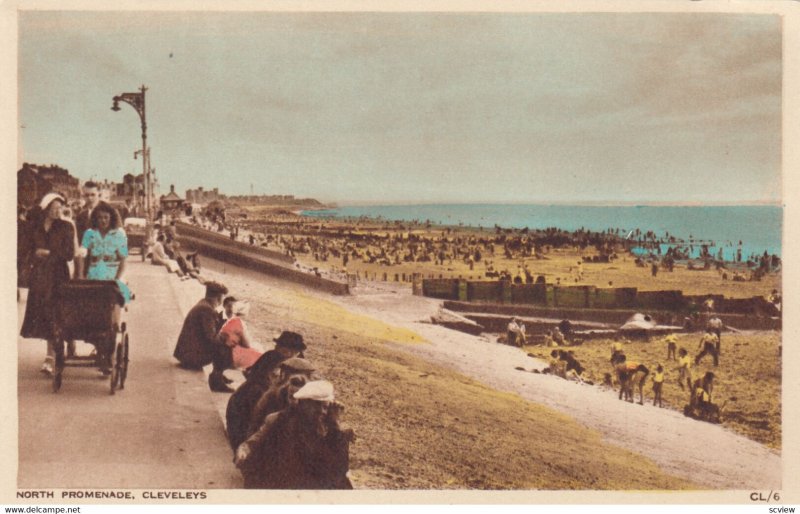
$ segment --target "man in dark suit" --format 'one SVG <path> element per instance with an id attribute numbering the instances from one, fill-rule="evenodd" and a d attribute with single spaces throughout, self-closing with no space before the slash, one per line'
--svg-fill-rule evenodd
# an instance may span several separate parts
<path id="1" fill-rule="evenodd" d="M 83 187 L 83 195 L 86 202 L 83 208 L 76 217 L 75 222 L 77 231 L 78 243 L 81 244 L 85 231 L 91 227 L 91 214 L 93 210 L 100 202 L 100 195 L 98 185 L 92 181 L 87 181 Z"/>
<path id="2" fill-rule="evenodd" d="M 87 181 L 83 186 L 83 195 L 86 202 L 84 206 L 75 218 L 75 222 L 77 241 L 79 247 L 82 243 L 84 234 L 91 226 L 91 214 L 94 209 L 100 202 L 99 186 L 94 181 Z M 75 264 L 75 278 L 79 278 L 78 275 L 79 270 L 84 269 L 84 255 L 77 255 Z"/>
<path id="3" fill-rule="evenodd" d="M 199 370 L 209 364 L 213 364 L 213 369 L 209 377 L 209 388 L 215 392 L 234 392 L 225 382 L 224 370 L 232 367 L 232 357 L 231 348 L 226 345 L 219 339 L 217 328 L 220 316 L 217 311 L 228 291 L 224 285 L 214 282 L 207 282 L 205 297 L 198 302 L 189 312 L 185 320 L 173 355 L 184 369 Z"/>

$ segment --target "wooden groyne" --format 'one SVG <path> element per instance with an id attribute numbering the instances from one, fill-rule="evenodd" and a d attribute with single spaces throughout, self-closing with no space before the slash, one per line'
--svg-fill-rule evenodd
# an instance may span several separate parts
<path id="1" fill-rule="evenodd" d="M 577 307 L 553 307 L 529 305 L 468 302 L 454 301 L 444 301 L 444 307 L 476 320 L 472 314 L 495 315 L 504 319 L 506 324 L 511 316 L 519 316 L 545 318 L 556 320 L 566 319 L 574 322 L 579 321 L 603 323 L 615 326 L 619 326 L 625 323 L 636 310 L 632 309 L 597 309 Z M 781 330 L 782 326 L 781 317 L 757 316 L 746 314 L 702 313 L 694 323 L 695 328 L 703 329 L 708 318 L 712 315 L 719 317 L 726 326 L 742 330 Z M 663 310 L 647 310 L 645 311 L 661 324 L 683 325 L 683 317 L 675 312 Z M 486 316 L 478 323 L 487 324 Z"/>

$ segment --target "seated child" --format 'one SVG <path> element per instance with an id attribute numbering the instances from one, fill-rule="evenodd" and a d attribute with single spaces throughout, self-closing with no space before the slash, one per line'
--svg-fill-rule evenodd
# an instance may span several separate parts
<path id="1" fill-rule="evenodd" d="M 233 304 L 233 316 L 225 322 L 219 332 L 227 345 L 232 348 L 233 364 L 238 369 L 246 369 L 252 366 L 261 356 L 264 353 L 251 347 L 251 344 L 246 327 L 242 318 L 248 314 L 249 310 L 249 306 L 248 302 L 238 301 Z"/>

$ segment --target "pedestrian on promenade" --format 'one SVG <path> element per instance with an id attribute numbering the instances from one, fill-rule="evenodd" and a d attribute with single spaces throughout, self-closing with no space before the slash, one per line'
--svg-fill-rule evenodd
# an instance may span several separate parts
<path id="1" fill-rule="evenodd" d="M 86 203 L 81 211 L 77 215 L 75 221 L 77 232 L 77 240 L 82 242 L 84 234 L 91 226 L 91 216 L 92 212 L 100 202 L 99 186 L 94 181 L 87 181 L 83 186 L 83 195 Z"/>
<path id="2" fill-rule="evenodd" d="M 232 363 L 231 349 L 218 338 L 217 325 L 219 317 L 216 309 L 221 306 L 224 296 L 229 290 L 222 284 L 212 281 L 206 283 L 205 297 L 198 302 L 189 312 L 185 320 L 173 355 L 184 369 L 199 370 L 210 363 L 214 366 L 209 378 L 209 385 L 212 391 L 219 392 L 234 392 L 231 388 L 226 385 L 223 371 L 231 367 Z"/>
<path id="3" fill-rule="evenodd" d="M 78 211 L 75 217 L 76 239 L 78 243 L 82 242 L 85 232 L 91 228 L 91 215 L 93 211 L 100 203 L 100 194 L 98 184 L 92 181 L 87 181 L 83 186 L 82 191 L 85 203 L 82 209 Z M 83 255 L 77 255 L 74 275 L 77 279 L 80 270 L 87 268 L 83 262 Z"/>
<path id="4" fill-rule="evenodd" d="M 85 256 L 88 263 L 87 268 L 80 269 L 78 275 L 89 280 L 116 280 L 118 286 L 126 304 L 131 300 L 131 293 L 128 287 L 122 280 L 125 270 L 125 265 L 128 254 L 127 237 L 121 226 L 121 220 L 117 211 L 107 203 L 101 202 L 93 209 L 90 219 L 90 228 L 86 230 L 81 242 L 81 246 L 85 251 Z"/>
<path id="5" fill-rule="evenodd" d="M 333 387 L 329 382 L 320 380 L 308 383 L 292 396 L 298 402 L 268 416 L 260 429 L 239 446 L 236 453 L 236 464 L 242 471 L 247 489 L 353 489 L 347 474 L 349 467 L 349 445 L 354 439 L 353 431 L 341 429 L 338 418 L 344 406 L 335 401 Z"/>
<path id="6" fill-rule="evenodd" d="M 39 205 L 41 210 L 35 217 L 31 228 L 30 251 L 32 266 L 30 273 L 29 288 L 25 314 L 21 330 L 22 338 L 47 339 L 47 354 L 41 372 L 52 373 L 55 356 L 55 337 L 54 332 L 56 301 L 59 287 L 70 280 L 68 264 L 75 256 L 75 233 L 72 224 L 61 219 L 61 212 L 66 202 L 60 194 L 49 193 L 44 196 Z"/>
<path id="7" fill-rule="evenodd" d="M 90 221 L 91 228 L 86 230 L 81 244 L 81 253 L 88 265 L 88 269 L 81 269 L 77 270 L 77 276 L 91 280 L 115 280 L 122 298 L 123 305 L 129 303 L 131 299 L 131 291 L 122 279 L 125 271 L 125 264 L 128 254 L 127 239 L 124 231 L 120 228 L 122 223 L 118 212 L 106 202 L 100 202 L 92 211 Z M 95 343 L 98 355 L 99 367 L 103 374 L 107 375 L 111 373 L 111 354 L 113 350 L 114 340 L 109 341 L 99 341 Z M 78 268 L 84 263 L 79 262 Z M 70 353 L 74 354 L 74 347 Z"/>
<path id="8" fill-rule="evenodd" d="M 18 206 L 17 223 L 17 299 L 18 303 L 21 298 L 20 289 L 29 287 L 30 274 L 32 263 L 31 247 L 32 241 L 33 223 L 30 218 L 31 215 L 28 209 L 22 206 Z"/>

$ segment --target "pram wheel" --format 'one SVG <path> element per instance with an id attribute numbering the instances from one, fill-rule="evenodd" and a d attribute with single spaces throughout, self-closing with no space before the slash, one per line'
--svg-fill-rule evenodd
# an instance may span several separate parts
<path id="1" fill-rule="evenodd" d="M 52 386 L 53 393 L 59 392 L 62 384 L 62 376 L 65 365 L 64 348 L 64 341 L 59 335 L 56 339 L 54 351 L 55 351 L 54 367 L 53 371 Z"/>
<path id="2" fill-rule="evenodd" d="M 115 394 L 116 389 L 122 390 L 127 376 L 129 339 L 126 330 L 126 324 L 123 322 L 119 334 L 119 338 L 112 353 L 112 362 L 110 384 L 110 394 Z"/>
<path id="3" fill-rule="evenodd" d="M 62 383 L 62 370 L 56 370 L 53 376 L 52 387 L 53 387 L 53 391 L 54 393 L 58 393 L 61 387 Z"/>
<path id="4" fill-rule="evenodd" d="M 119 382 L 118 389 L 124 389 L 125 381 L 126 380 L 129 362 L 129 339 L 127 334 L 125 333 L 123 337 L 122 352 L 120 361 Z"/>

